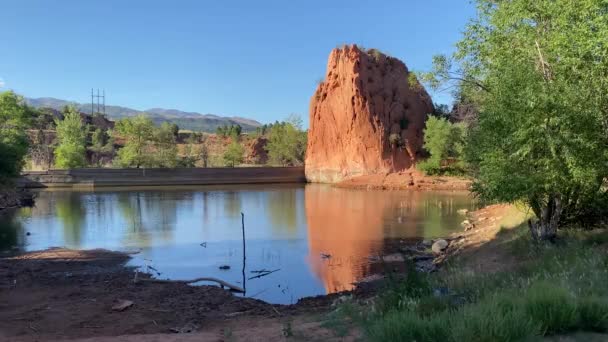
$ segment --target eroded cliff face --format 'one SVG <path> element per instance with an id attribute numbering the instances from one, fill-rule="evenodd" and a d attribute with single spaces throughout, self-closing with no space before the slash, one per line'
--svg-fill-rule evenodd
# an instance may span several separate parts
<path id="1" fill-rule="evenodd" d="M 411 167 L 415 162 L 422 148 L 423 140 L 423 130 L 427 115 L 433 111 L 432 99 L 420 84 L 409 86 L 408 81 L 408 70 L 404 63 L 395 58 L 387 56 L 375 50 L 364 51 L 354 44 L 333 50 L 329 57 L 325 79 L 317 88 L 310 102 L 310 125 L 305 166 L 307 179 L 312 182 L 334 183 L 355 176 L 403 171 Z"/>

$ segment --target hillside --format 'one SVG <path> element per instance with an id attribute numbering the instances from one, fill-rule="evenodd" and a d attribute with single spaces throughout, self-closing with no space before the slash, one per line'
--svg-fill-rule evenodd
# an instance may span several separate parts
<path id="1" fill-rule="evenodd" d="M 106 105 L 106 113 L 109 118 L 115 120 L 126 117 L 131 117 L 145 112 L 157 125 L 163 122 L 169 122 L 177 124 L 181 129 L 186 130 L 209 132 L 215 132 L 217 127 L 225 125 L 238 124 L 242 127 L 244 132 L 256 130 L 254 129 L 262 125 L 259 122 L 254 120 L 240 117 L 228 117 L 211 114 L 204 114 L 193 112 L 186 112 L 174 109 L 153 108 L 145 110 L 139 110 L 120 106 Z M 91 105 L 78 103 L 54 98 L 26 98 L 27 105 L 37 108 L 52 108 L 60 111 L 64 106 L 71 104 L 76 105 L 82 113 L 91 114 Z"/>

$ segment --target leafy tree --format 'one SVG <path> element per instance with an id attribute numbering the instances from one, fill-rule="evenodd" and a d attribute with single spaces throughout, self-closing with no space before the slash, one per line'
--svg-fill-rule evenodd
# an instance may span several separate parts
<path id="1" fill-rule="evenodd" d="M 463 123 L 451 123 L 445 118 L 440 118 L 432 116 L 428 118 L 424 132 L 424 148 L 429 152 L 430 156 L 428 159 L 418 164 L 418 168 L 428 174 L 436 174 L 442 172 L 456 172 L 463 169 L 464 166 L 461 160 L 463 153 L 466 129 Z M 445 162 L 449 165 L 444 167 Z"/>
<path id="2" fill-rule="evenodd" d="M 177 166 L 178 162 L 177 147 L 176 138 L 174 132 L 174 127 L 165 121 L 160 127 L 154 130 L 154 145 L 155 149 L 154 156 L 154 166 L 172 168 Z"/>
<path id="3" fill-rule="evenodd" d="M 297 165 L 303 163 L 305 154 L 307 137 L 306 132 L 302 130 L 302 121 L 300 117 L 296 115 L 291 115 L 285 122 L 273 124 L 270 129 L 269 138 L 267 149 L 271 163 L 281 165 Z"/>
<path id="4" fill-rule="evenodd" d="M 18 176 L 24 164 L 24 160 L 28 149 L 28 141 L 26 133 L 26 129 L 30 126 L 34 111 L 24 104 L 23 98 L 10 91 L 0 93 L 0 184 L 10 182 L 10 180 Z"/>
<path id="5" fill-rule="evenodd" d="M 178 137 L 179 131 L 179 127 L 178 125 L 174 123 L 170 123 L 169 126 L 171 131 L 175 138 L 176 140 Z"/>
<path id="6" fill-rule="evenodd" d="M 92 140 L 92 147 L 97 150 L 101 150 L 106 144 L 108 139 L 108 137 L 107 133 L 100 128 L 98 128 L 93 132 L 91 140 Z"/>
<path id="7" fill-rule="evenodd" d="M 474 189 L 482 198 L 491 201 L 524 202 L 534 211 L 537 220 L 529 222 L 533 239 L 552 240 L 556 235 L 558 225 L 588 215 L 586 208 L 599 207 L 597 201 L 605 197 L 608 171 L 608 98 L 605 91 L 608 87 L 608 3 L 603 0 L 508 0 L 477 0 L 478 17 L 469 24 L 455 54 L 450 58 L 442 56 L 434 58 L 434 71 L 423 78 L 433 87 L 452 82 L 479 110 L 477 122 L 471 130 L 466 154 L 476 177 Z"/>
<path id="8" fill-rule="evenodd" d="M 142 114 L 132 118 L 126 118 L 118 121 L 115 126 L 115 131 L 126 140 L 124 147 L 118 150 L 116 162 L 122 167 L 134 167 L 139 168 L 143 166 L 151 166 L 152 162 L 152 154 L 149 141 L 153 139 L 154 125 L 150 118 Z"/>
<path id="9" fill-rule="evenodd" d="M 86 166 L 86 131 L 77 108 L 70 106 L 64 109 L 64 116 L 63 120 L 56 120 L 56 130 L 58 145 L 54 152 L 55 156 L 55 165 L 57 168 L 66 169 L 78 168 Z"/>
<path id="10" fill-rule="evenodd" d="M 234 167 L 234 166 L 242 163 L 244 159 L 243 155 L 244 153 L 244 148 L 237 140 L 233 140 L 224 153 L 223 158 L 226 166 Z"/>

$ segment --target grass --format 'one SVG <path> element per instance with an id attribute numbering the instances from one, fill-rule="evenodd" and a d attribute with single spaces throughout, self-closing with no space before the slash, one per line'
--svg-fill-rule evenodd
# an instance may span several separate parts
<path id="1" fill-rule="evenodd" d="M 545 336 L 559 335 L 582 331 L 608 333 L 608 255 L 605 243 L 608 235 L 606 231 L 583 232 L 579 231 L 565 231 L 557 245 L 534 245 L 526 235 L 527 227 L 521 225 L 508 236 L 501 236 L 505 243 L 499 248 L 507 248 L 518 255 L 518 267 L 513 271 L 486 275 L 467 272 L 456 262 L 443 272 L 431 276 L 410 272 L 405 280 L 392 282 L 375 301 L 371 310 L 369 304 L 355 308 L 351 302 L 348 316 L 365 330 L 368 338 L 373 341 L 523 341 L 539 339 Z"/>

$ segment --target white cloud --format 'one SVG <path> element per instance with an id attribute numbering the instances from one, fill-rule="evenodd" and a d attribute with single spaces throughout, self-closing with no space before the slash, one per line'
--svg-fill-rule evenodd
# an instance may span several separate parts
<path id="1" fill-rule="evenodd" d="M 6 85 L 5 84 L 4 80 L 0 77 L 0 88 L 2 88 Z"/>

